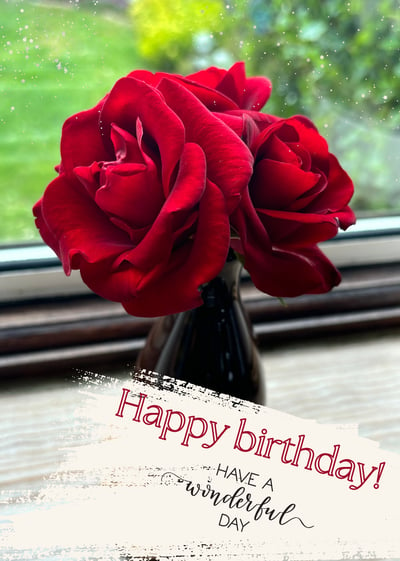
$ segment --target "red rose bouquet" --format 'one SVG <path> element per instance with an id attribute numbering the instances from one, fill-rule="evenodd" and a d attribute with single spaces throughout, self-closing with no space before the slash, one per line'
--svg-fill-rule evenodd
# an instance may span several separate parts
<path id="1" fill-rule="evenodd" d="M 135 71 L 118 81 L 107 95 L 93 108 L 70 117 L 63 126 L 61 142 L 61 162 L 57 169 L 58 175 L 49 185 L 33 210 L 42 237 L 61 259 L 66 275 L 73 269 L 79 269 L 84 282 L 96 293 L 107 299 L 120 302 L 129 314 L 140 316 L 160 316 L 193 308 L 202 304 L 200 289 L 223 269 L 230 247 L 238 253 L 257 287 L 268 294 L 281 297 L 326 292 L 341 281 L 339 273 L 316 245 L 354 222 L 354 215 L 348 205 L 353 192 L 352 182 L 312 123 L 303 116 L 282 119 L 260 112 L 272 92 L 269 80 L 261 77 L 246 78 L 243 63 L 237 63 L 229 71 L 212 68 L 185 77 L 171 74 Z"/>

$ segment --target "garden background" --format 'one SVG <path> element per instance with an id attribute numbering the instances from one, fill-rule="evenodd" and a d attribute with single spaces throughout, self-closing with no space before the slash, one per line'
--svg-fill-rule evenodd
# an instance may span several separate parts
<path id="1" fill-rule="evenodd" d="M 118 78 L 137 68 L 175 72 L 186 74 L 213 65 L 227 68 L 237 60 L 245 61 L 248 75 L 266 74 L 273 82 L 273 93 L 264 111 L 286 117 L 298 113 L 305 114 L 313 120 L 355 182 L 356 192 L 353 205 L 359 214 L 398 214 L 400 209 L 400 3 L 396 0 L 311 0 L 303 4 L 292 0 L 238 0 L 233 2 L 217 0 L 102 0 L 66 1 L 1 0 L 0 117 L 0 242 L 5 243 L 40 240 L 33 223 L 31 208 L 55 174 L 54 167 L 59 161 L 59 144 L 62 124 L 71 114 L 92 107 L 112 86 Z"/>

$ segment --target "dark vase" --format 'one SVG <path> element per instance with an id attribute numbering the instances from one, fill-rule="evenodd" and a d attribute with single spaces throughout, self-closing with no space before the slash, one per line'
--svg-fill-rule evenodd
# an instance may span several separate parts
<path id="1" fill-rule="evenodd" d="M 138 357 L 137 366 L 157 373 L 193 383 L 215 391 L 258 403 L 264 403 L 261 362 L 249 319 L 241 302 L 239 288 L 241 264 L 231 250 L 225 265 L 220 274 L 202 288 L 202 296 L 204 304 L 197 308 L 174 315 L 163 317 L 156 321 L 149 334 L 145 346 Z"/>

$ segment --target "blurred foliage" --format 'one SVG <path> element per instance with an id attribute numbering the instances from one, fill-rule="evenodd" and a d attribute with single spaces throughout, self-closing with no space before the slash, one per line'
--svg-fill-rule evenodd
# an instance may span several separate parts
<path id="1" fill-rule="evenodd" d="M 244 58 L 251 73 L 269 72 L 276 86 L 278 99 L 274 100 L 276 111 L 282 113 L 313 110 L 316 101 L 327 98 L 346 105 L 351 104 L 353 110 L 359 106 L 380 121 L 390 119 L 392 128 L 400 126 L 400 42 L 400 16 L 398 0 L 353 0 L 346 3 L 341 0 L 310 0 L 305 6 L 293 1 L 239 0 L 230 7 L 236 31 L 235 36 L 240 37 L 239 44 L 233 45 L 235 57 Z"/>
<path id="2" fill-rule="evenodd" d="M 327 139 L 332 150 L 355 181 L 356 193 L 353 204 L 359 210 L 400 210 L 400 11 L 399 0 L 308 0 L 305 4 L 294 0 L 202 0 L 133 0 L 131 14 L 135 38 L 145 63 L 151 68 L 187 73 L 211 65 L 229 67 L 235 60 L 245 60 L 248 75 L 267 75 L 273 82 L 273 93 L 265 109 L 270 113 L 285 116 L 301 113 L 310 117 Z"/>
<path id="3" fill-rule="evenodd" d="M 204 33 L 211 29 L 220 18 L 223 10 L 223 5 L 220 0 L 175 0 L 171 1 L 165 0 L 134 0 L 129 8 L 132 20 L 139 54 L 157 68 L 168 71 L 175 70 L 177 66 L 185 67 L 185 61 L 189 61 L 193 52 L 193 38 L 198 34 Z"/>
<path id="4" fill-rule="evenodd" d="M 272 78 L 277 94 L 270 105 L 274 112 L 283 114 L 313 110 L 315 102 L 324 98 L 362 106 L 362 111 L 368 111 L 378 120 L 390 119 L 392 128 L 400 126 L 400 17 L 399 0 L 354 0 L 347 2 L 340 0 L 308 0 L 306 7 L 293 0 L 237 0 L 233 2 L 217 0 L 133 0 L 130 10 L 139 53 L 150 65 L 159 69 L 183 72 L 189 67 L 203 67 L 219 59 L 227 66 L 236 60 L 245 60 L 249 74 L 267 74 Z"/>

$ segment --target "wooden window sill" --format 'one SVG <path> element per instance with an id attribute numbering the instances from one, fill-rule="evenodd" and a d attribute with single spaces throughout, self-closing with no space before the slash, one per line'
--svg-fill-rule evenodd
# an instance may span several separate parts
<path id="1" fill-rule="evenodd" d="M 54 375 L 76 368 L 90 368 L 96 365 L 133 363 L 154 320 L 129 316 L 119 304 L 106 301 L 91 295 L 3 305 L 0 309 L 0 379 L 42 375 Z M 310 339 L 378 329 L 400 327 L 400 264 L 350 268 L 342 270 L 342 284 L 327 294 L 306 296 L 287 300 L 285 306 L 275 299 L 262 294 L 246 279 L 242 284 L 242 298 L 253 324 L 260 346 L 276 346 L 295 339 Z"/>

